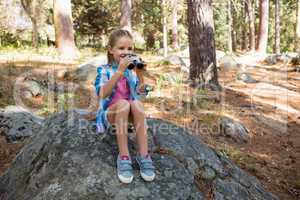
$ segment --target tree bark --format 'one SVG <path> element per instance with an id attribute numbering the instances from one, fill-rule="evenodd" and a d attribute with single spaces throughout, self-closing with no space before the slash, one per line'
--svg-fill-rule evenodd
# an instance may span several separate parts
<path id="1" fill-rule="evenodd" d="M 178 31 L 177 24 L 178 16 L 177 18 L 178 6 L 178 0 L 172 0 L 173 5 L 171 6 L 173 7 L 172 14 L 172 46 L 174 50 L 175 48 L 176 52 L 179 48 L 178 41 Z"/>
<path id="2" fill-rule="evenodd" d="M 162 4 L 163 16 L 163 50 L 164 54 L 163 52 L 164 57 L 167 57 L 168 53 L 168 49 L 167 34 L 167 15 L 166 4 L 166 0 L 162 0 Z"/>
<path id="3" fill-rule="evenodd" d="M 39 8 L 38 10 L 39 4 L 40 4 L 38 0 L 21 0 L 22 7 L 23 7 L 26 13 L 29 17 L 32 23 L 32 45 L 34 48 L 38 48 L 38 41 L 39 37 L 38 28 L 37 20 L 39 16 Z"/>
<path id="4" fill-rule="evenodd" d="M 246 0 L 246 4 L 245 4 L 247 12 L 249 25 L 249 39 L 250 47 L 250 51 L 255 51 L 255 18 L 253 10 L 253 6 L 251 5 L 253 5 L 251 0 Z"/>
<path id="5" fill-rule="evenodd" d="M 233 49 L 232 48 L 232 33 L 233 29 L 232 27 L 233 23 L 232 21 L 231 6 L 231 0 L 228 0 L 227 6 L 228 20 L 228 50 L 231 55 Z"/>
<path id="6" fill-rule="evenodd" d="M 248 18 L 246 14 L 245 1 L 242 1 L 241 4 L 242 4 L 241 9 L 242 16 L 245 20 L 241 25 L 241 32 L 242 36 L 241 49 L 244 50 L 248 50 L 247 35 L 247 28 L 246 23 L 247 25 Z"/>
<path id="7" fill-rule="evenodd" d="M 132 30 L 131 20 L 132 6 L 132 1 L 130 0 L 122 0 L 121 7 L 121 16 L 120 25 L 121 29 L 123 29 L 127 30 L 131 32 Z"/>
<path id="8" fill-rule="evenodd" d="M 295 39 L 295 46 L 294 50 L 297 52 L 300 52 L 299 48 L 300 44 L 300 0 L 297 0 L 297 9 L 296 24 Z"/>
<path id="9" fill-rule="evenodd" d="M 74 36 L 73 24 L 72 20 L 71 1 L 72 0 L 54 0 L 54 18 L 55 34 L 56 46 L 63 57 L 73 58 L 77 57 L 79 52 L 78 51 L 75 45 Z"/>
<path id="10" fill-rule="evenodd" d="M 266 53 L 267 49 L 268 39 L 268 31 L 269 13 L 269 0 L 260 0 L 260 19 L 259 34 L 259 38 L 258 42 L 257 51 L 260 53 Z"/>
<path id="11" fill-rule="evenodd" d="M 280 54 L 280 0 L 275 0 L 275 36 L 274 53 L 276 54 Z"/>
<path id="12" fill-rule="evenodd" d="M 214 26 L 213 15 L 212 0 L 187 0 L 188 8 L 188 28 L 189 48 L 191 64 L 190 69 L 189 77 L 193 82 L 192 86 L 199 86 L 209 88 L 215 90 L 219 90 L 220 86 L 218 82 L 218 77 L 217 73 L 216 60 L 215 44 L 214 35 Z"/>
<path id="13" fill-rule="evenodd" d="M 231 30 L 232 36 L 231 34 L 232 42 L 232 48 L 233 52 L 236 52 L 237 48 L 237 31 L 238 27 L 237 26 L 237 21 L 236 12 L 234 7 L 231 1 L 231 8 L 232 24 L 232 32 Z"/>

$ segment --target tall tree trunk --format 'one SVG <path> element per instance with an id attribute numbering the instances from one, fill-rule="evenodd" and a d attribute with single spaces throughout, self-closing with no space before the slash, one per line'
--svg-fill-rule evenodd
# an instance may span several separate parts
<path id="1" fill-rule="evenodd" d="M 299 51 L 300 53 L 300 48 L 299 50 L 300 44 L 300 0 L 297 0 L 297 9 L 296 24 L 295 39 L 295 46 L 294 50 L 297 52 Z"/>
<path id="2" fill-rule="evenodd" d="M 38 38 L 39 40 L 38 27 L 37 22 L 39 14 L 38 16 L 38 12 L 39 10 L 38 8 L 39 4 L 38 6 L 38 0 L 33 0 L 32 3 L 32 16 L 31 18 L 33 31 L 32 29 L 32 39 L 33 47 L 37 48 L 38 46 Z"/>
<path id="3" fill-rule="evenodd" d="M 240 3 L 242 4 L 241 8 L 242 18 L 246 19 L 245 20 L 241 25 L 242 40 L 241 47 L 242 50 L 248 50 L 247 39 L 247 28 L 246 23 L 247 25 L 248 18 L 246 14 L 245 0 Z"/>
<path id="4" fill-rule="evenodd" d="M 255 18 L 253 8 L 252 4 L 253 5 L 251 0 L 246 0 L 246 4 L 245 4 L 247 11 L 249 26 L 249 39 L 250 47 L 250 51 L 255 51 Z"/>
<path id="5" fill-rule="evenodd" d="M 166 4 L 166 0 L 162 0 L 162 4 L 163 16 L 163 51 L 164 57 L 167 57 L 168 53 L 168 49 L 167 34 L 167 13 Z"/>
<path id="6" fill-rule="evenodd" d="M 32 22 L 32 29 L 33 27 L 32 34 L 32 44 L 34 48 L 38 48 L 38 41 L 39 37 L 38 30 L 38 26 L 36 21 L 37 20 L 32 18 L 31 20 Z"/>
<path id="7" fill-rule="evenodd" d="M 38 48 L 38 37 L 39 39 L 38 26 L 37 21 L 40 13 L 39 12 L 39 8 L 40 4 L 39 0 L 21 0 L 22 7 L 23 7 L 26 13 L 29 17 L 32 23 L 32 45 L 34 48 Z"/>
<path id="8" fill-rule="evenodd" d="M 232 53 L 232 33 L 233 29 L 232 27 L 233 23 L 232 21 L 231 6 L 231 0 L 228 0 L 227 6 L 228 20 L 228 49 L 229 53 Z"/>
<path id="9" fill-rule="evenodd" d="M 217 72 L 216 61 L 215 43 L 214 36 L 214 26 L 213 15 L 212 0 L 187 0 L 188 6 L 188 28 L 189 48 L 191 64 L 190 69 L 189 78 L 194 82 L 193 86 L 200 85 L 216 90 L 220 89 Z"/>
<path id="10" fill-rule="evenodd" d="M 132 1 L 130 0 L 122 0 L 121 7 L 121 16 L 120 25 L 121 29 L 125 29 L 131 32 L 132 30 L 131 20 L 132 6 Z"/>
<path id="11" fill-rule="evenodd" d="M 267 49 L 268 39 L 268 31 L 269 13 L 269 0 L 260 0 L 260 19 L 259 34 L 259 38 L 258 42 L 257 51 L 260 53 L 266 53 Z"/>
<path id="12" fill-rule="evenodd" d="M 275 0 L 275 40 L 274 49 L 274 53 L 279 54 L 280 54 L 280 0 Z"/>
<path id="13" fill-rule="evenodd" d="M 232 40 L 232 48 L 233 52 L 236 52 L 237 48 L 237 21 L 236 12 L 233 4 L 231 1 L 231 8 L 232 24 L 233 22 L 232 27 L 232 32 L 231 30 L 232 36 L 231 35 Z"/>
<path id="14" fill-rule="evenodd" d="M 54 0 L 54 18 L 55 34 L 56 46 L 60 52 L 64 57 L 73 58 L 78 56 L 78 51 L 75 45 L 74 36 L 73 24 L 72 20 L 71 1 L 72 0 Z"/>
<path id="15" fill-rule="evenodd" d="M 179 48 L 178 41 L 178 33 L 177 24 L 178 16 L 177 18 L 178 6 L 178 0 L 172 0 L 172 5 L 173 3 L 172 8 L 173 8 L 172 13 L 172 46 L 174 50 L 175 48 L 176 52 Z"/>
<path id="16" fill-rule="evenodd" d="M 155 31 L 153 30 L 148 30 L 145 34 L 145 30 L 144 33 L 146 37 L 146 46 L 147 50 L 150 50 L 154 48 L 155 42 Z"/>

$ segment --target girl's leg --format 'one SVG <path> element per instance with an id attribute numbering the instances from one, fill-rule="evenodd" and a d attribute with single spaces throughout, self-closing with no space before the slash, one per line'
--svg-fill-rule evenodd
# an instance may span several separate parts
<path id="1" fill-rule="evenodd" d="M 136 138 L 139 150 L 140 155 L 142 156 L 146 156 L 148 153 L 148 146 L 147 133 L 146 118 L 143 106 L 141 102 L 137 100 L 130 102 L 130 107 L 133 119 L 133 123 L 136 130 Z"/>
<path id="2" fill-rule="evenodd" d="M 128 143 L 128 119 L 130 111 L 130 105 L 128 101 L 126 100 L 119 100 L 108 108 L 108 114 L 107 116 L 110 123 L 115 125 L 116 127 L 117 135 L 116 133 L 119 152 L 120 156 L 129 156 Z"/>

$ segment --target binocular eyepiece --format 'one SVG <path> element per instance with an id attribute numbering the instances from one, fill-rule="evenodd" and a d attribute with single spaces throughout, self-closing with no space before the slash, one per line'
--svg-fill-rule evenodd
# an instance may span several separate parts
<path id="1" fill-rule="evenodd" d="M 130 63 L 127 68 L 130 70 L 131 70 L 136 67 L 139 69 L 143 69 L 145 66 L 145 65 L 141 58 L 139 57 L 135 54 L 124 54 L 120 57 L 128 57 L 131 62 Z"/>

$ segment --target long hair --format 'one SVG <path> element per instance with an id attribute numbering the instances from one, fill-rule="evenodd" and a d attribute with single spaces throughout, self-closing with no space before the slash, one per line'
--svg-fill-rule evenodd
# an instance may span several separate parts
<path id="1" fill-rule="evenodd" d="M 120 29 L 116 29 L 118 30 L 114 30 L 111 34 L 109 38 L 108 46 L 107 51 L 107 56 L 108 64 L 112 64 L 114 60 L 113 57 L 113 56 L 109 51 L 109 49 L 114 47 L 116 43 L 117 40 L 122 37 L 129 37 L 130 39 L 134 39 L 133 38 L 130 32 L 126 30 Z"/>

